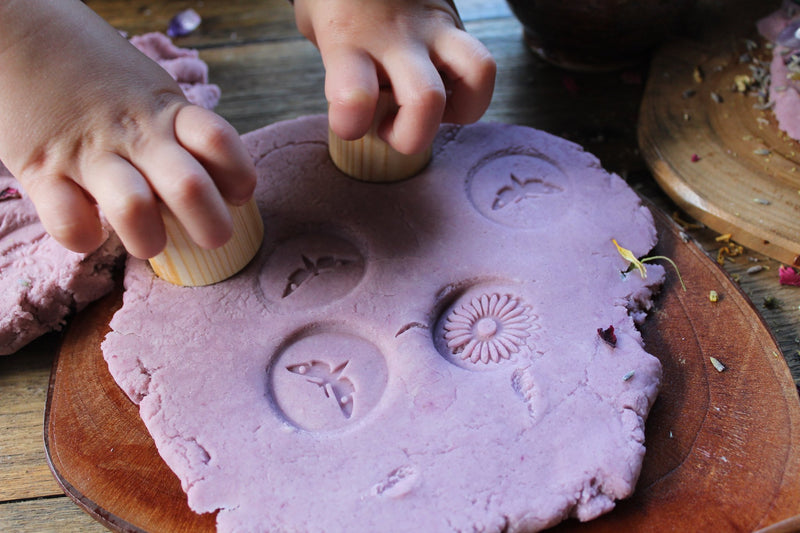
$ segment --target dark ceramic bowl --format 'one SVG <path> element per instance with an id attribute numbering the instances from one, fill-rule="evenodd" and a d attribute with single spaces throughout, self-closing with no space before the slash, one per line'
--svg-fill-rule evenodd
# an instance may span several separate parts
<path id="1" fill-rule="evenodd" d="M 511 9 L 523 26 L 525 38 L 531 49 L 548 61 L 565 68 L 579 70 L 612 70 L 636 64 L 644 59 L 651 49 L 686 21 L 685 17 L 696 0 L 507 0 Z"/>

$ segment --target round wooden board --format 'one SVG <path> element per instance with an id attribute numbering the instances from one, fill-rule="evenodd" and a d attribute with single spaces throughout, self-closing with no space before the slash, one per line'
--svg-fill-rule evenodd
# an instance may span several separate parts
<path id="1" fill-rule="evenodd" d="M 780 3 L 757 0 L 733 0 L 725 2 L 699 2 L 693 20 L 697 25 L 692 37 L 679 38 L 665 44 L 654 55 L 641 105 L 638 134 L 642 154 L 662 189 L 689 214 L 719 233 L 730 233 L 737 242 L 787 264 L 795 263 L 800 253 L 800 144 L 780 131 L 772 111 L 753 108 L 758 101 L 755 96 L 734 91 L 736 75 L 751 75 L 750 62 L 740 62 L 740 56 L 747 51 L 746 38 L 761 44 L 754 54 L 768 61 L 772 57 L 754 28 L 756 21 L 779 7 Z M 698 81 L 696 72 L 702 72 L 702 81 Z"/>
<path id="2" fill-rule="evenodd" d="M 672 271 L 642 332 L 648 350 L 661 360 L 664 372 L 663 387 L 647 422 L 646 442 L 648 449 L 635 495 L 601 518 L 585 524 L 567 520 L 556 531 L 662 531 L 665 526 L 677 531 L 752 531 L 793 517 L 800 512 L 800 403 L 790 373 L 775 341 L 752 305 L 721 269 L 693 242 L 685 242 L 671 220 L 657 211 L 660 240 L 654 253 L 669 256 L 677 263 L 688 290 L 684 292 Z M 121 304 L 121 289 L 78 315 L 68 331 L 53 368 L 46 409 L 45 432 L 46 451 L 55 476 L 68 495 L 103 524 L 116 531 L 184 532 L 214 531 L 214 515 L 195 515 L 188 507 L 177 479 L 162 461 L 134 406 L 120 390 L 108 372 L 99 347 L 113 314 Z M 719 373 L 710 362 L 713 355 L 728 367 Z M 707 295 L 713 288 L 721 297 L 717 303 L 710 302 Z"/>

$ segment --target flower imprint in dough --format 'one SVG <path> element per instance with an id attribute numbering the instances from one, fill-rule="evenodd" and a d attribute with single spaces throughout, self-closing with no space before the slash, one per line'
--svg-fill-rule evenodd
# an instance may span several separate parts
<path id="1" fill-rule="evenodd" d="M 491 361 L 497 363 L 504 359 L 510 359 L 512 353 L 518 352 L 525 344 L 531 327 L 528 306 L 523 305 L 519 300 L 509 295 L 495 294 L 484 294 L 457 308 L 447 317 L 444 327 L 447 345 L 454 355 L 459 354 L 462 360 L 474 363 L 482 362 L 487 364 Z"/>

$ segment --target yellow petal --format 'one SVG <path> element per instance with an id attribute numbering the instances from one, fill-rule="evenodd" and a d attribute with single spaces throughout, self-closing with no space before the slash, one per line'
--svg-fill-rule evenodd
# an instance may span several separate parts
<path id="1" fill-rule="evenodd" d="M 613 243 L 617 249 L 618 253 L 625 259 L 627 260 L 638 269 L 642 278 L 646 278 L 646 269 L 643 263 L 637 259 L 631 251 L 620 246 L 615 239 L 611 239 Z"/>

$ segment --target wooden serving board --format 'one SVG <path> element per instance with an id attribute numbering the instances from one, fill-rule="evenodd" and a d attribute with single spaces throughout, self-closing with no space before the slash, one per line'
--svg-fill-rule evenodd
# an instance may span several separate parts
<path id="1" fill-rule="evenodd" d="M 779 8 L 781 2 L 757 0 L 731 0 L 723 2 L 699 2 L 691 21 L 696 25 L 691 37 L 679 38 L 665 44 L 654 55 L 641 105 L 638 134 L 641 151 L 660 186 L 686 212 L 716 231 L 731 234 L 735 241 L 787 264 L 795 263 L 800 253 L 800 144 L 779 131 L 773 111 L 756 109 L 757 97 L 733 91 L 735 76 L 752 74 L 748 62 L 740 62 L 740 56 L 747 51 L 745 39 L 751 39 L 762 47 L 754 53 L 767 61 L 772 57 L 755 29 L 756 20 Z"/>
<path id="2" fill-rule="evenodd" d="M 642 332 L 648 350 L 660 358 L 664 372 L 663 388 L 648 418 L 646 435 L 647 451 L 636 494 L 607 515 L 586 524 L 569 521 L 555 528 L 559 531 L 658 531 L 667 526 L 677 531 L 752 531 L 800 515 L 800 400 L 778 346 L 752 305 L 731 280 L 693 241 L 685 242 L 671 220 L 657 211 L 660 242 L 654 253 L 669 256 L 677 263 L 688 290 L 682 291 L 673 270 L 669 272 L 667 281 Z M 188 507 L 178 480 L 161 460 L 134 406 L 120 390 L 107 370 L 100 348 L 111 317 L 121 304 L 121 290 L 96 303 L 75 319 L 66 335 L 52 371 L 45 417 L 45 446 L 53 472 L 68 496 L 113 531 L 198 532 L 214 530 L 214 515 L 195 515 Z M 713 355 L 728 367 L 719 373 L 710 362 Z M 713 289 L 721 296 L 717 303 L 709 302 L 708 293 Z"/>

